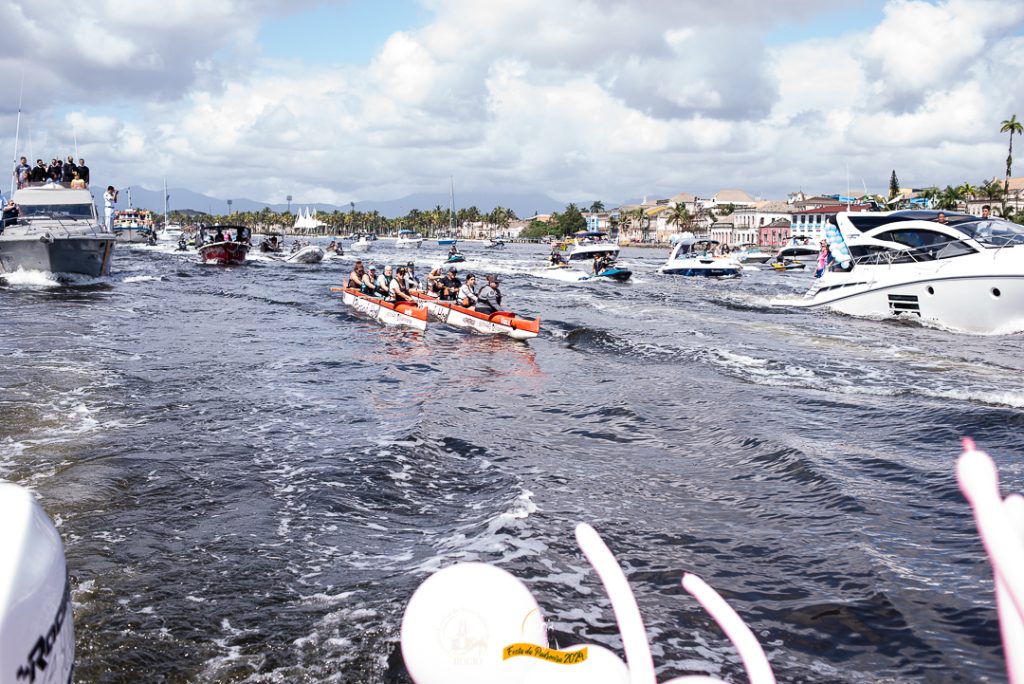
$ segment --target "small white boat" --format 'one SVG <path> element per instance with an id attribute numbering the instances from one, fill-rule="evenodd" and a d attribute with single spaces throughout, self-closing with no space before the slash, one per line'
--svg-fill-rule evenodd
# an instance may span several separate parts
<path id="1" fill-rule="evenodd" d="M 720 243 L 716 240 L 701 238 L 686 237 L 679 241 L 673 249 L 668 260 L 657 271 L 663 274 L 711 277 L 733 277 L 739 275 L 743 267 L 739 261 L 731 256 L 714 256 L 713 251 Z"/>
<path id="2" fill-rule="evenodd" d="M 613 261 L 617 258 L 620 250 L 619 245 L 609 240 L 607 234 L 599 231 L 582 231 L 577 233 L 569 240 L 558 243 L 558 247 L 567 252 L 567 258 L 569 262 L 592 262 L 597 256 L 606 256 Z"/>
<path id="3" fill-rule="evenodd" d="M 877 318 L 916 317 L 959 331 L 982 334 L 1003 334 L 1024 332 L 1024 226 L 999 219 L 981 219 L 965 215 L 949 217 L 946 225 L 932 219 L 939 212 L 908 212 L 897 214 L 869 216 L 874 227 L 864 231 L 829 229 L 829 246 L 840 268 L 825 271 L 801 300 L 773 300 L 771 305 L 804 308 L 825 308 L 851 315 Z M 844 217 L 839 216 L 839 226 L 844 226 Z"/>
<path id="4" fill-rule="evenodd" d="M 61 537 L 52 522 L 28 490 L 9 482 L 0 482 L 0 573 L 0 682 L 71 682 L 75 648 L 70 587 Z"/>
<path id="5" fill-rule="evenodd" d="M 816 264 L 820 251 L 820 247 L 812 238 L 804 236 L 792 236 L 787 242 L 776 254 L 774 261 L 782 263 L 787 259 L 807 264 Z"/>
<path id="6" fill-rule="evenodd" d="M 316 245 L 307 245 L 299 249 L 284 257 L 274 257 L 286 263 L 297 264 L 314 264 L 319 263 L 323 260 L 325 253 L 323 249 Z"/>
<path id="7" fill-rule="evenodd" d="M 374 241 L 370 239 L 365 235 L 360 235 L 356 241 L 349 244 L 348 249 L 353 252 L 362 253 L 370 251 Z"/>
<path id="8" fill-rule="evenodd" d="M 747 243 L 739 247 L 738 250 L 733 252 L 733 256 L 740 262 L 745 264 L 750 263 L 765 263 L 772 259 L 772 254 L 754 243 Z"/>
<path id="9" fill-rule="evenodd" d="M 417 249 L 421 247 L 423 239 L 419 234 L 411 230 L 400 230 L 395 243 L 396 248 L 405 249 Z"/>

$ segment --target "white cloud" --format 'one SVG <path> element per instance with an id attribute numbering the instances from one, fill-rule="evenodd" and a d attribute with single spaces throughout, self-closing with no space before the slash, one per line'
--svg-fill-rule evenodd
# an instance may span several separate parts
<path id="1" fill-rule="evenodd" d="M 463 189 L 542 189 L 561 199 L 615 199 L 688 191 L 705 194 L 729 186 L 776 196 L 799 187 L 815 192 L 845 190 L 847 164 L 875 190 L 883 189 L 893 167 L 905 184 L 961 182 L 999 174 L 1004 155 L 998 122 L 1016 111 L 1024 116 L 1024 9 L 1018 1 L 891 1 L 877 27 L 768 48 L 761 36 L 789 12 L 797 17 L 820 10 L 818 2 L 763 3 L 745 0 L 663 2 L 612 0 L 429 0 L 435 15 L 427 27 L 393 33 L 367 66 L 318 66 L 261 60 L 254 39 L 261 19 L 280 6 L 268 0 L 257 5 L 177 0 L 158 12 L 127 11 L 114 1 L 89 5 L 74 39 L 60 50 L 47 50 L 31 65 L 53 104 L 78 103 L 67 116 L 99 177 L 117 176 L 115 185 L 168 182 L 227 196 L 279 201 L 286 193 L 310 202 L 389 197 L 440 185 L 452 174 Z M 21 24 L 19 41 L 57 30 L 54 12 L 69 11 L 53 0 L 41 0 L 25 8 L 0 8 L 0 18 Z M 101 56 L 86 49 L 102 38 L 111 46 Z M 52 141 L 66 146 L 68 134 L 57 132 Z"/>

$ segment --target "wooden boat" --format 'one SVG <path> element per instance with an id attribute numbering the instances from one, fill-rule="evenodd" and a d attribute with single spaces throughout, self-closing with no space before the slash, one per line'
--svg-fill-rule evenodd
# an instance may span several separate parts
<path id="1" fill-rule="evenodd" d="M 487 314 L 463 307 L 452 301 L 441 300 L 425 293 L 413 292 L 413 296 L 423 301 L 430 314 L 440 321 L 458 327 L 473 330 L 486 334 L 500 334 L 519 340 L 527 340 L 535 337 L 539 334 L 540 319 L 528 319 L 520 317 L 511 312 L 501 311 L 491 314 Z"/>
<path id="2" fill-rule="evenodd" d="M 408 326 L 421 331 L 425 330 L 427 323 L 427 309 L 415 303 L 403 302 L 393 303 L 377 297 L 371 297 L 354 288 L 338 287 L 332 287 L 330 291 L 343 293 L 343 302 L 354 309 L 383 323 Z"/>

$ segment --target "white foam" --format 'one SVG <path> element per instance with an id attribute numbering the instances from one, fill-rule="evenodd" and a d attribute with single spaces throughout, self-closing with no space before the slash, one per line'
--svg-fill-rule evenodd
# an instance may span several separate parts
<path id="1" fill-rule="evenodd" d="M 24 270 L 20 268 L 16 271 L 4 274 L 3 279 L 10 285 L 26 287 L 58 287 L 62 286 L 53 273 L 46 271 Z"/>
<path id="2" fill-rule="evenodd" d="M 125 283 L 149 282 L 152 281 L 161 281 L 164 279 L 159 276 L 139 275 L 141 276 L 129 276 L 122 281 Z"/>

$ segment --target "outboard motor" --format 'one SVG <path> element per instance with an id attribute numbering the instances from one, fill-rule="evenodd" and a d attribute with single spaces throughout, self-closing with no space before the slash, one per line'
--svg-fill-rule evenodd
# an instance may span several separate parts
<path id="1" fill-rule="evenodd" d="M 74 638 L 69 584 L 62 541 L 55 527 L 29 491 L 12 483 L 0 482 L 0 570 L 0 684 L 64 684 L 71 681 L 74 659 Z"/>

